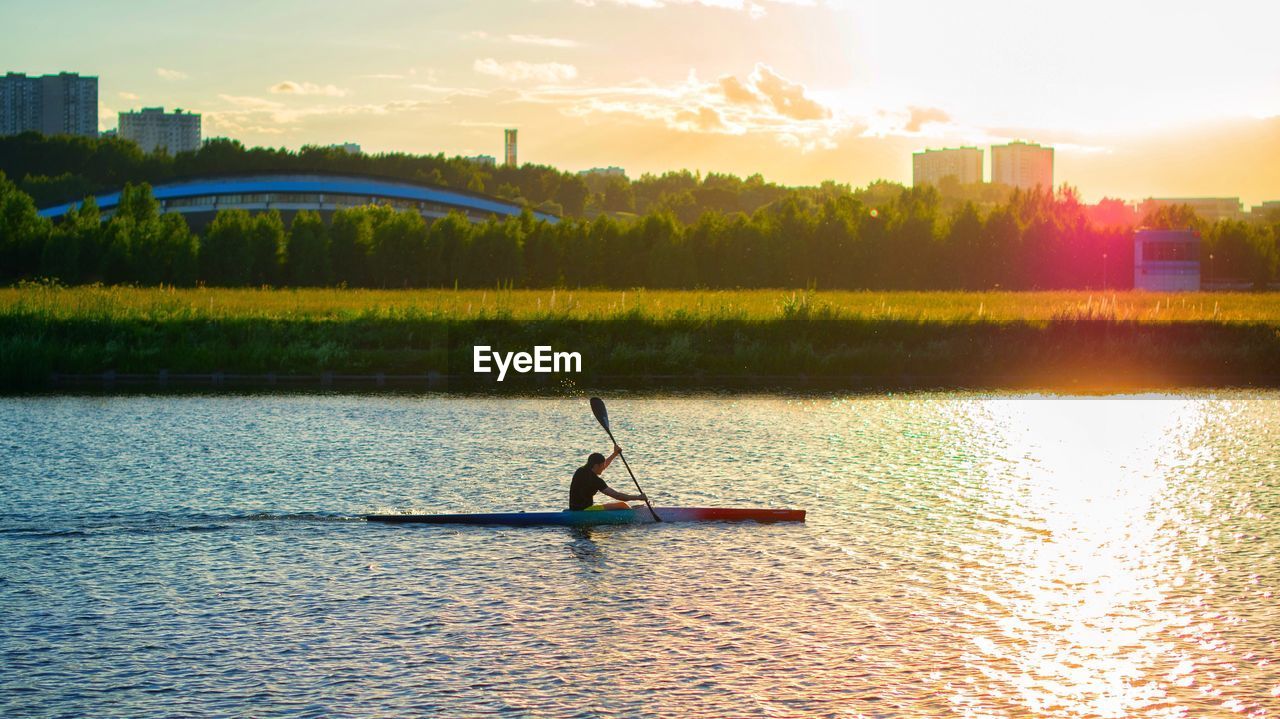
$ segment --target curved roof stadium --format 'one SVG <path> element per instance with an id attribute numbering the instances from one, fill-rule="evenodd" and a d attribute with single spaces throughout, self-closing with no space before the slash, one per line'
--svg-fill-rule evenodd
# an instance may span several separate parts
<path id="1" fill-rule="evenodd" d="M 312 210 L 327 215 L 338 209 L 371 204 L 389 205 L 399 210 L 415 210 L 427 218 L 443 217 L 451 211 L 459 211 L 474 222 L 483 221 L 492 216 L 505 217 L 519 215 L 523 207 L 515 203 L 479 194 L 448 188 L 361 176 L 284 173 L 220 177 L 179 181 L 152 187 L 163 213 L 179 212 L 188 215 L 205 215 L 210 221 L 218 210 L 242 209 L 254 212 L 275 209 L 289 214 L 302 210 Z M 120 191 L 96 197 L 104 217 L 113 214 L 119 203 Z M 76 202 L 43 209 L 38 212 L 43 217 L 59 218 L 81 203 Z M 538 219 L 557 222 L 557 216 L 540 212 L 533 212 Z"/>

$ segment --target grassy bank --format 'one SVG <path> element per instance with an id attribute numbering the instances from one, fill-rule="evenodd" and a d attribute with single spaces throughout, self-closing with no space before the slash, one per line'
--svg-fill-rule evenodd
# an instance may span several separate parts
<path id="1" fill-rule="evenodd" d="M 913 292 L 753 290 L 716 291 L 486 290 L 240 289 L 195 289 L 108 287 L 63 288 L 40 285 L 0 288 L 0 315 L 22 314 L 57 320 L 92 317 L 119 320 L 211 319 L 338 320 L 381 318 L 560 320 L 673 319 L 762 321 L 792 318 L 811 318 L 925 321 L 929 322 L 1030 321 L 1093 319 L 1148 322 L 1188 321 L 1280 324 L 1280 293 L 1016 292 Z"/>
<path id="2" fill-rule="evenodd" d="M 652 385 L 731 387 L 744 383 L 776 385 L 1099 388 L 1280 384 L 1280 294 L 913 293 L 750 291 L 724 292 L 244 290 L 24 287 L 0 290 L 0 383 L 7 392 L 47 389 L 56 375 L 94 375 L 109 371 L 127 375 L 232 373 L 246 375 L 436 375 L 450 379 L 451 386 L 468 386 L 473 344 L 487 344 L 502 350 L 528 350 L 536 343 L 582 354 L 584 374 L 571 377 L 579 386 Z M 513 376 L 499 388 L 528 389 L 527 378 Z M 469 386 L 494 387 L 491 377 Z"/>

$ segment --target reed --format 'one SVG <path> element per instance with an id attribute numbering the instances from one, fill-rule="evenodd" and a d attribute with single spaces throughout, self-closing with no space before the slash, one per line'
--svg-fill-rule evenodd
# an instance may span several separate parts
<path id="1" fill-rule="evenodd" d="M 433 290 L 394 291 L 329 289 L 282 290 L 26 286 L 0 289 L 0 387 L 9 392 L 45 389 L 54 373 L 213 373 L 311 375 L 323 373 L 464 376 L 470 372 L 470 348 L 477 343 L 519 351 L 540 343 L 583 354 L 584 374 L 572 379 L 586 385 L 734 387 L 741 382 L 859 386 L 1134 388 L 1157 386 L 1280 385 L 1280 296 L 1272 294 L 1163 295 L 1140 293 L 914 293 L 751 291 Z M 518 378 L 492 390 L 526 390 L 528 381 Z"/>

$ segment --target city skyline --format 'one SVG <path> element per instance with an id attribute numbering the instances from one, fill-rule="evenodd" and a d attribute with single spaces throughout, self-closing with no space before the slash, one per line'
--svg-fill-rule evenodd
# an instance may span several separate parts
<path id="1" fill-rule="evenodd" d="M 991 2 L 930 9 L 931 23 L 882 3 L 608 1 L 480 3 L 465 6 L 371 1 L 358 18 L 324 10 L 327 3 L 277 4 L 265 9 L 234 1 L 216 7 L 136 3 L 120 10 L 64 0 L 31 12 L 0 9 L 0 19 L 15 29 L 7 70 L 37 74 L 71 71 L 100 77 L 99 129 L 112 129 L 118 112 L 150 106 L 181 107 L 204 115 L 205 137 L 228 136 L 250 145 L 288 146 L 356 141 L 367 151 L 500 156 L 501 128 L 520 128 L 521 160 L 570 170 L 620 165 L 631 175 L 682 169 L 762 175 L 786 184 L 814 184 L 828 179 L 860 186 L 879 179 L 911 184 L 912 153 L 929 147 L 1002 144 L 1025 138 L 1056 150 L 1055 182 L 1076 186 L 1086 200 L 1175 196 L 1239 196 L 1250 206 L 1280 195 L 1280 169 L 1258 158 L 1280 156 L 1280 60 L 1265 50 L 1268 13 L 1280 20 L 1280 9 L 1231 2 L 1211 8 L 1179 3 L 1158 13 L 1100 5 L 1023 17 Z M 53 37 L 39 29 L 52 16 L 81 18 Z"/>

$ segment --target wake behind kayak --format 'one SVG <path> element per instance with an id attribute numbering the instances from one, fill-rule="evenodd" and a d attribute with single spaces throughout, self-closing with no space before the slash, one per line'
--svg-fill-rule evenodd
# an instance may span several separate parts
<path id="1" fill-rule="evenodd" d="M 370 522 L 518 526 L 583 526 L 656 523 L 650 512 L 633 509 L 603 510 L 543 512 L 449 514 L 369 514 L 364 518 Z M 805 510 L 754 508 L 717 508 L 668 507 L 658 509 L 663 522 L 733 522 L 752 521 L 760 523 L 789 522 L 805 522 Z"/>

